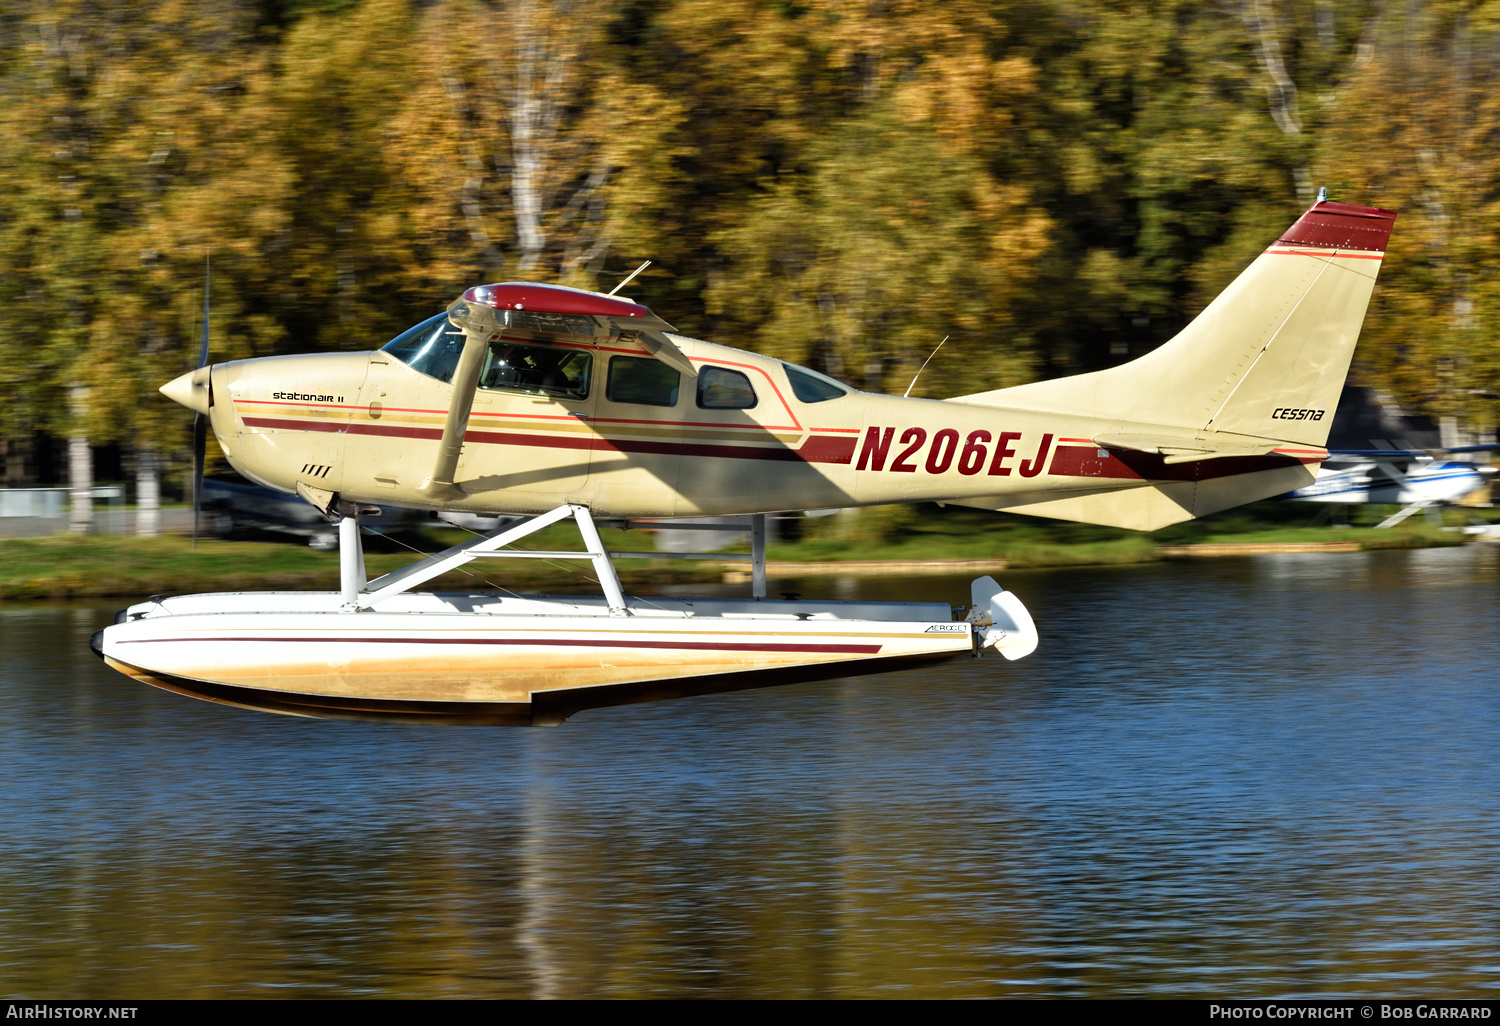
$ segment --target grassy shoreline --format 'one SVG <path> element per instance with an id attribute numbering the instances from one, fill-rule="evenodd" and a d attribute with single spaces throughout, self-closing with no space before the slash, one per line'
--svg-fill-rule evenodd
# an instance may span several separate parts
<path id="1" fill-rule="evenodd" d="M 774 579 L 777 563 L 1002 561 L 1009 569 L 1143 563 L 1182 556 L 1187 545 L 1341 543 L 1345 549 L 1415 548 L 1461 544 L 1463 536 L 1418 516 L 1388 531 L 1372 527 L 1385 512 L 1377 508 L 1356 508 L 1352 524 L 1312 526 L 1315 508 L 1265 502 L 1149 534 L 960 509 L 885 507 L 790 523 L 803 537 L 775 542 L 767 549 Z M 297 542 L 203 540 L 195 551 L 186 537 L 60 536 L 0 540 L 0 600 L 130 597 L 205 591 L 333 589 L 338 587 L 338 553 L 317 552 Z M 489 560 L 436 580 L 427 587 L 452 590 L 484 590 L 500 584 L 515 589 L 588 587 L 592 574 L 587 562 L 516 561 L 499 564 Z M 623 583 L 629 588 L 718 581 L 745 565 L 661 560 L 617 560 Z M 370 540 L 366 564 L 371 578 L 408 563 L 416 554 L 390 541 Z M 577 534 L 567 525 L 533 535 L 527 548 L 577 549 Z M 651 548 L 649 534 L 606 529 L 603 537 L 608 548 L 639 551 Z M 404 540 L 428 553 L 465 536 L 435 529 Z M 1451 526 L 1462 522 L 1464 516 L 1451 510 L 1444 515 Z"/>

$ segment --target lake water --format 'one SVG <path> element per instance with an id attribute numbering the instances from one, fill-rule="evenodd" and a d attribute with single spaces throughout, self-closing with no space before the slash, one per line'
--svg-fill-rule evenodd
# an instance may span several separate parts
<path id="1" fill-rule="evenodd" d="M 115 606 L 0 606 L 0 991 L 9 997 L 454 996 L 1500 996 L 1499 564 L 1494 546 L 1404 553 L 1269 557 L 1003 575 L 1034 612 L 1044 641 L 1034 657 L 588 712 L 557 728 L 429 727 L 308 721 L 218 707 L 150 689 L 106 668 L 86 647 Z M 966 579 L 803 581 L 806 594 L 968 600 Z"/>

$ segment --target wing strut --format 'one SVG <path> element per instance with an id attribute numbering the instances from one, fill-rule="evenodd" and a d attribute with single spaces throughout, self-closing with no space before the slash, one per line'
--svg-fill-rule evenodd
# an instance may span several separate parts
<path id="1" fill-rule="evenodd" d="M 465 344 L 452 382 L 453 392 L 432 476 L 419 487 L 421 491 L 436 499 L 458 499 L 465 495 L 455 483 L 456 470 L 488 345 L 488 339 L 465 329 Z"/>
<path id="2" fill-rule="evenodd" d="M 1430 508 L 1436 504 L 1429 500 L 1423 500 L 1406 506 L 1394 514 L 1375 525 L 1376 529 L 1381 529 L 1395 527 L 1413 514 Z"/>

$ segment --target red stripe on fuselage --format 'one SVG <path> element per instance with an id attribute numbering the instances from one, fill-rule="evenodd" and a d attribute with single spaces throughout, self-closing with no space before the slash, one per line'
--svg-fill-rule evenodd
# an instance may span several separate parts
<path id="1" fill-rule="evenodd" d="M 799 448 L 721 444 L 708 444 L 632 439 L 609 439 L 596 436 L 537 435 L 527 433 L 469 429 L 464 436 L 465 442 L 574 450 L 584 450 L 791 462 L 848 464 L 852 459 L 856 442 L 853 438 L 811 437 Z M 439 440 L 442 436 L 442 429 L 393 425 L 287 420 L 272 418 L 244 417 L 244 423 L 251 427 Z"/>
<path id="2" fill-rule="evenodd" d="M 498 413 L 475 409 L 470 412 L 470 419 L 480 418 L 598 424 L 643 425 L 662 427 L 688 427 L 718 430 L 795 431 L 810 431 L 828 433 L 859 433 L 860 429 L 826 428 L 804 428 L 798 423 L 784 425 L 752 423 L 743 424 L 645 418 L 622 418 L 572 414 L 521 414 L 512 412 Z M 261 401 L 235 399 L 236 406 L 255 405 L 269 405 L 289 408 L 286 413 L 293 416 L 302 411 L 346 410 L 387 414 L 414 414 L 446 417 L 447 410 L 416 408 L 382 407 L 372 411 L 370 406 Z M 340 430 L 336 428 L 309 428 L 315 430 Z"/>
<path id="3" fill-rule="evenodd" d="M 1048 475 L 1106 479 L 1150 481 L 1199 481 L 1322 462 L 1323 456 L 1303 457 L 1273 453 L 1264 455 L 1223 457 L 1172 464 L 1167 464 L 1161 455 L 1127 450 L 1106 450 L 1107 456 L 1099 457 L 1100 447 L 1059 446 L 1053 458 Z"/>
<path id="4" fill-rule="evenodd" d="M 310 421 L 244 416 L 242 421 L 246 426 L 288 430 L 314 431 L 332 433 L 345 433 L 351 430 L 351 423 L 347 421 Z M 404 431 L 391 430 L 371 433 L 404 434 Z M 442 431 L 438 429 L 433 437 L 441 437 Z M 423 435 L 410 435 L 410 437 L 426 437 Z"/>

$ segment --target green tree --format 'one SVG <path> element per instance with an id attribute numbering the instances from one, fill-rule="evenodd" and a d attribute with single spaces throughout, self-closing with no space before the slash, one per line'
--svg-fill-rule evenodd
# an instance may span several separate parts
<path id="1" fill-rule="evenodd" d="M 36 428 L 84 442 L 186 440 L 183 419 L 155 394 L 157 386 L 188 367 L 205 251 L 216 246 L 229 258 L 255 236 L 245 229 L 275 206 L 276 171 L 247 138 L 244 110 L 265 78 L 265 55 L 245 42 L 253 37 L 251 16 L 232 3 L 119 5 L 74 2 L 20 7 L 0 69 L 0 259 L 7 394 L 16 398 L 0 416 L 0 430 L 12 438 Z M 229 290 L 222 306 L 234 324 L 237 303 Z"/>
<path id="2" fill-rule="evenodd" d="M 1500 397 L 1500 360 L 1493 340 L 1500 329 L 1500 290 L 1492 270 L 1500 260 L 1500 208 L 1493 199 L 1500 187 L 1500 99 L 1500 3 L 1434 3 L 1388 6 L 1366 45 L 1359 71 L 1342 93 L 1322 154 L 1322 174 L 1342 192 L 1400 211 L 1357 355 L 1361 379 L 1434 416 L 1462 417 L 1479 430 L 1491 431 L 1497 422 L 1496 399 Z"/>
<path id="3" fill-rule="evenodd" d="M 946 335 L 953 338 L 927 372 L 920 394 L 941 394 L 1019 382 L 1029 377 L 1029 350 L 1015 341 L 1006 301 L 1026 285 L 1030 270 L 1019 235 L 1040 243 L 1046 224 L 1028 213 L 1021 197 L 994 185 L 974 160 L 945 152 L 926 124 L 906 124 L 886 110 L 876 110 L 841 127 L 809 150 L 805 173 L 786 175 L 750 206 L 745 221 L 716 239 L 730 261 L 729 271 L 711 289 L 710 300 L 745 324 L 763 352 L 814 365 L 875 391 L 909 380 L 923 360 Z"/>

